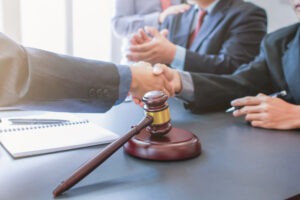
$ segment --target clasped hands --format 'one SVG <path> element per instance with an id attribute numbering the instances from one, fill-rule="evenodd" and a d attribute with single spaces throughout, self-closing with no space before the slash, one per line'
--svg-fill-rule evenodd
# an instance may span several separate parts
<path id="1" fill-rule="evenodd" d="M 135 100 L 135 102 L 139 102 L 142 98 L 144 94 L 150 91 L 155 90 L 159 90 L 165 92 L 169 96 L 173 96 L 177 93 L 181 91 L 181 81 L 180 77 L 179 72 L 166 66 L 162 64 L 155 64 L 153 67 L 150 63 L 144 62 L 139 62 L 129 67 L 132 73 L 132 79 L 130 89 L 131 94 Z"/>
<path id="2" fill-rule="evenodd" d="M 126 55 L 127 59 L 134 62 L 144 61 L 153 64 L 159 63 L 168 64 L 172 63 L 176 53 L 176 45 L 171 42 L 167 39 L 168 31 L 169 30 L 165 29 L 160 32 L 154 27 L 146 27 L 143 29 L 139 29 L 137 33 L 132 36 L 130 42 L 130 46 Z"/>

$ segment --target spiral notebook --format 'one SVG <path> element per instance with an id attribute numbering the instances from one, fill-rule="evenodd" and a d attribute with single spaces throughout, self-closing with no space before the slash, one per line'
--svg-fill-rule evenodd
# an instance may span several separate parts
<path id="1" fill-rule="evenodd" d="M 45 114 L 22 117 L 17 117 L 17 120 L 36 120 L 37 122 L 30 124 L 16 123 L 12 123 L 12 118 L 2 118 L 0 125 L 0 141 L 3 147 L 15 158 L 30 156 L 79 148 L 95 145 L 109 143 L 117 139 L 118 135 L 88 120 L 78 118 L 70 113 L 45 113 Z M 61 120 L 61 122 L 49 123 L 38 123 L 39 119 L 46 120 L 51 120 L 56 119 Z"/>

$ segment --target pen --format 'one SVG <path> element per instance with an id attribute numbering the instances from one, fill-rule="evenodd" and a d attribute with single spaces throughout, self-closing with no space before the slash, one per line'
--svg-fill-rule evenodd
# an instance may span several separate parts
<path id="1" fill-rule="evenodd" d="M 69 122 L 69 120 L 59 119 L 46 119 L 30 118 L 15 118 L 11 119 L 8 119 L 8 122 L 9 120 L 12 124 L 21 125 L 27 125 L 44 124 L 57 124 Z"/>
<path id="2" fill-rule="evenodd" d="M 282 90 L 282 91 L 270 94 L 269 96 L 272 97 L 283 97 L 287 95 L 287 92 L 284 90 Z M 242 106 L 237 106 L 239 107 L 231 107 L 224 112 L 228 112 L 226 113 L 230 112 L 233 112 L 242 108 Z"/>

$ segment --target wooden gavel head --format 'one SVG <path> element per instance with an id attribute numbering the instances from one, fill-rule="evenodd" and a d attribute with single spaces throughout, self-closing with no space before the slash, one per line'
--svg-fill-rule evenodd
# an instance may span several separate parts
<path id="1" fill-rule="evenodd" d="M 167 103 L 168 96 L 164 93 L 160 91 L 152 91 L 145 94 L 142 100 L 144 103 L 144 109 L 146 113 L 146 115 L 151 115 L 149 116 L 153 117 L 153 121 L 151 125 L 146 128 L 153 136 L 162 136 L 168 133 L 172 128 L 172 126 L 170 122 L 171 120 L 170 116 L 169 107 Z"/>
<path id="2" fill-rule="evenodd" d="M 142 100 L 144 103 L 144 109 L 146 113 L 146 117 L 143 119 L 152 119 L 144 126 L 145 128 L 139 131 L 139 133 L 132 137 L 124 146 L 124 150 L 129 154 L 136 157 L 144 159 L 153 160 L 165 161 L 172 160 L 182 160 L 192 158 L 200 155 L 201 151 L 201 147 L 200 140 L 192 133 L 186 130 L 180 128 L 172 127 L 169 109 L 167 102 L 168 96 L 160 91 L 152 91 L 145 94 Z"/>

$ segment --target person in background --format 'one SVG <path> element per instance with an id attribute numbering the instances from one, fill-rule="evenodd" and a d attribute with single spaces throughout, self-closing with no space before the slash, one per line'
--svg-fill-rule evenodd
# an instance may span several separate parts
<path id="1" fill-rule="evenodd" d="M 300 83 L 300 23 L 296 23 L 269 34 L 265 37 L 261 44 L 260 53 L 255 60 L 243 66 L 232 75 L 218 75 L 199 73 L 181 72 L 160 64 L 154 69 L 154 73 L 159 75 L 164 74 L 174 89 L 178 97 L 185 100 L 187 108 L 197 112 L 225 109 L 231 105 L 239 108 L 232 113 L 236 117 L 243 116 L 252 126 L 270 129 L 279 129 L 284 130 L 300 128 L 300 91 L 299 87 Z M 300 20 L 300 0 L 289 0 L 299 18 Z M 287 91 L 287 95 L 282 99 L 265 95 L 275 93 L 283 90 Z M 182 78 L 183 74 L 191 77 L 192 82 L 184 82 Z"/>
<path id="2" fill-rule="evenodd" d="M 194 6 L 186 12 L 175 15 L 169 16 L 160 27 L 161 33 L 154 27 L 147 27 L 145 31 L 140 29 L 137 34 L 132 37 L 130 51 L 126 57 L 131 61 L 145 61 L 153 64 L 158 63 L 166 64 L 176 69 L 195 72 L 201 72 L 219 74 L 229 74 L 233 72 L 242 64 L 250 62 L 259 52 L 259 45 L 267 30 L 267 18 L 265 10 L 251 3 L 240 0 L 190 0 L 189 2 L 194 3 Z"/>
<path id="3" fill-rule="evenodd" d="M 124 39 L 124 44 L 123 51 L 126 51 L 128 47 L 128 38 L 140 28 L 147 26 L 159 27 L 160 24 L 163 23 L 167 16 L 184 12 L 190 8 L 190 6 L 186 4 L 184 0 L 114 0 L 114 14 L 112 20 L 113 29 L 115 34 L 120 37 Z M 121 63 L 127 63 L 127 59 L 124 57 Z"/>

